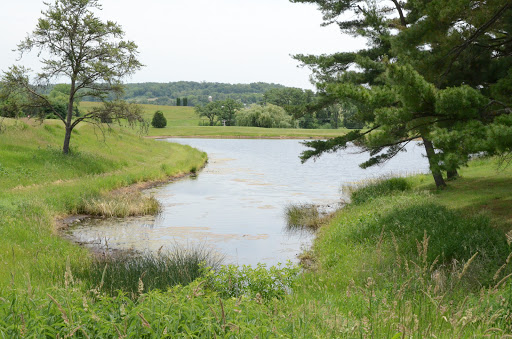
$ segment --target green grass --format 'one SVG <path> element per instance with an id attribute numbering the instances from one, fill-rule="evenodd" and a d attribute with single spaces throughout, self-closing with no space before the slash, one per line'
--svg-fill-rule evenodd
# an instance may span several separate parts
<path id="1" fill-rule="evenodd" d="M 66 156 L 61 153 L 64 130 L 58 122 L 52 121 L 42 124 L 32 121 L 7 121 L 7 130 L 0 134 L 0 231 L 0 290 L 11 284 L 24 287 L 30 281 L 37 286 L 51 286 L 62 280 L 66 260 L 70 259 L 72 263 L 81 263 L 88 258 L 87 251 L 57 236 L 55 217 L 81 212 L 91 212 L 83 206 L 93 206 L 95 201 L 103 201 L 111 190 L 146 181 L 164 180 L 170 176 L 179 175 L 201 167 L 206 160 L 206 154 L 185 146 L 141 138 L 129 129 L 123 130 L 116 129 L 108 131 L 104 136 L 90 125 L 80 124 L 71 141 L 71 154 Z M 148 211 L 155 211 L 152 206 Z"/>
<path id="2" fill-rule="evenodd" d="M 199 126 L 200 122 L 205 120 L 199 118 L 193 107 L 169 106 L 157 105 L 141 105 L 146 119 L 151 120 L 154 112 L 158 110 L 162 111 L 167 121 L 167 126 L 164 128 L 157 128 L 149 127 L 148 136 L 171 136 L 175 137 L 184 136 L 213 137 L 232 137 L 236 138 L 240 137 L 263 138 L 307 138 L 314 137 L 325 138 L 338 136 L 347 132 L 347 129 L 290 129 L 268 128 L 229 126 Z M 97 103 L 87 102 L 81 102 L 80 107 L 86 110 L 92 108 Z"/>
<path id="3" fill-rule="evenodd" d="M 340 210 L 331 222 L 321 229 L 309 256 L 316 260 L 315 269 L 303 275 L 302 282 L 287 301 L 289 309 L 303 309 L 313 332 L 328 333 L 334 331 L 336 337 L 436 337 L 444 338 L 463 337 L 499 336 L 512 333 L 509 317 L 512 312 L 512 282 L 509 275 L 512 271 L 510 254 L 511 250 L 504 233 L 512 228 L 504 220 L 510 220 L 512 209 L 489 208 L 496 199 L 507 201 L 512 197 L 512 169 L 498 171 L 495 159 L 478 159 L 461 171 L 462 177 L 450 183 L 448 189 L 437 191 L 428 176 L 416 176 L 405 179 L 395 179 L 371 183 L 354 192 L 353 203 Z"/>
<path id="4" fill-rule="evenodd" d="M 468 167 L 464 168 L 460 171 L 462 177 L 454 181 L 450 181 L 446 189 L 439 191 L 435 190 L 431 176 L 416 176 L 409 179 L 412 184 L 419 190 L 428 190 L 435 194 L 437 202 L 452 209 L 461 210 L 463 213 L 472 214 L 483 212 L 487 213 L 492 218 L 495 225 L 506 232 L 512 229 L 512 190 L 512 166 L 504 168 L 500 167 L 498 159 L 491 159 L 484 158 L 473 160 Z"/>

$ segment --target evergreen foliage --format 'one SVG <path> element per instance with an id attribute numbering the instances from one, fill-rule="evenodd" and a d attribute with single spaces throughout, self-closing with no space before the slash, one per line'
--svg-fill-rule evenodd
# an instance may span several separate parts
<path id="1" fill-rule="evenodd" d="M 151 125 L 155 128 L 162 128 L 166 127 L 167 123 L 167 121 L 162 111 L 156 111 L 153 116 L 151 123 Z"/>
<path id="2" fill-rule="evenodd" d="M 433 1 L 393 1 L 391 7 L 381 1 L 335 0 L 291 0 L 292 2 L 315 3 L 324 14 L 325 25 L 336 23 L 343 32 L 367 39 L 368 48 L 355 52 L 316 56 L 308 55 L 294 56 L 305 65 L 310 67 L 320 92 L 320 104 L 349 104 L 357 109 L 357 113 L 351 115 L 351 120 L 369 129 L 364 132 L 360 131 L 329 141 L 313 141 L 305 144 L 313 149 L 303 153 L 302 160 L 346 147 L 348 142 L 355 142 L 370 153 L 371 158 L 360 166 L 367 167 L 386 161 L 404 149 L 405 144 L 419 138 L 423 141 L 434 179 L 438 187 L 445 186 L 443 172 L 453 178 L 460 167 L 465 166 L 471 153 L 509 154 L 512 150 L 508 141 L 509 117 L 512 112 L 510 96 L 511 84 L 512 46 L 512 5 L 506 0 L 497 0 L 485 5 L 466 0 L 460 1 L 437 0 Z"/>

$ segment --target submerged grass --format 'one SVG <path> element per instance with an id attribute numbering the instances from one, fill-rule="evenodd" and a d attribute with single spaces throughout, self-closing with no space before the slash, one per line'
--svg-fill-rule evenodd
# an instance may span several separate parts
<path id="1" fill-rule="evenodd" d="M 141 192 L 136 191 L 125 194 L 106 194 L 98 198 L 86 199 L 77 207 L 77 213 L 82 214 L 86 214 L 95 216 L 112 217 L 123 217 L 149 215 L 156 215 L 161 209 L 160 203 L 152 196 L 143 195 Z"/>
<path id="2" fill-rule="evenodd" d="M 307 230 L 315 231 L 329 220 L 329 215 L 325 215 L 319 212 L 319 206 L 312 204 L 291 204 L 285 207 L 285 214 L 287 222 L 287 230 L 291 232 L 299 232 Z"/>

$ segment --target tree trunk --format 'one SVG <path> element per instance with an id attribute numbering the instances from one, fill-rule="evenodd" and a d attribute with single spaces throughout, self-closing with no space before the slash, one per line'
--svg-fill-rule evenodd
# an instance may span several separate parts
<path id="1" fill-rule="evenodd" d="M 429 164 L 435 183 L 437 188 L 442 188 L 446 187 L 446 184 L 443 178 L 442 173 L 438 167 L 438 164 L 436 163 L 435 156 L 435 151 L 432 142 L 424 137 L 422 137 L 428 160 L 429 160 Z"/>
<path id="2" fill-rule="evenodd" d="M 75 77 L 72 77 L 71 84 L 69 99 L 67 110 L 67 113 L 65 125 L 66 130 L 63 148 L 63 152 L 64 154 L 68 154 L 69 152 L 69 148 L 71 136 L 72 128 L 72 119 L 74 99 L 76 82 Z"/>
<path id="3" fill-rule="evenodd" d="M 69 127 L 71 126 L 66 126 L 66 130 L 64 142 L 63 148 L 63 152 L 64 154 L 68 154 L 69 152 L 69 148 L 71 135 L 72 129 Z"/>

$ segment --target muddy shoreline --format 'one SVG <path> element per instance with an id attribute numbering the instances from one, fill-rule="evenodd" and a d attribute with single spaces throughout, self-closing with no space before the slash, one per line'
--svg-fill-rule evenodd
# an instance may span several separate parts
<path id="1" fill-rule="evenodd" d="M 165 139 L 170 138 L 168 139 L 179 138 L 187 138 L 210 139 L 259 139 L 292 140 L 298 140 L 315 139 L 319 140 L 332 138 L 334 137 L 322 136 L 252 136 L 230 135 L 190 135 L 186 136 L 174 135 L 169 136 L 145 136 L 145 138 L 154 139 Z"/>
<path id="2" fill-rule="evenodd" d="M 106 248 L 103 246 L 96 246 L 92 243 L 86 243 L 78 241 L 66 231 L 75 224 L 88 219 L 103 219 L 108 217 L 102 216 L 83 214 L 70 214 L 62 216 L 62 215 L 55 218 L 55 231 L 61 237 L 89 250 L 91 254 L 95 256 L 116 255 L 130 253 L 128 254 L 133 254 L 134 250 L 126 250 L 110 248 Z M 172 183 L 182 179 L 195 176 L 199 172 L 207 166 L 208 159 L 201 168 L 195 173 L 190 172 L 177 174 L 164 179 L 140 182 L 113 190 L 108 193 L 122 197 L 121 196 L 135 192 L 140 192 Z"/>

